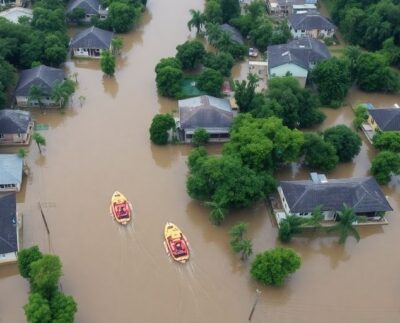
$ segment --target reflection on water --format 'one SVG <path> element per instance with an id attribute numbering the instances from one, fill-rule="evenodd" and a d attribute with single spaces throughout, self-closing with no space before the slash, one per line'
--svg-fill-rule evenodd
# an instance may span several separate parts
<path id="1" fill-rule="evenodd" d="M 256 287 L 263 291 L 251 322 L 357 323 L 362 322 L 398 322 L 400 318 L 397 301 L 400 296 L 400 290 L 397 285 L 400 256 L 390 247 L 399 245 L 400 223 L 397 217 L 399 206 L 399 181 L 395 179 L 383 189 L 395 211 L 389 217 L 390 225 L 378 228 L 360 228 L 361 240 L 358 244 L 351 237 L 344 247 L 338 245 L 336 236 L 324 234 L 296 237 L 290 245 L 303 256 L 302 268 L 281 288 L 264 287 L 250 279 L 248 271 L 250 261 L 244 263 L 230 250 L 228 230 L 231 226 L 242 221 L 250 222 L 248 236 L 252 238 L 255 254 L 278 245 L 276 225 L 262 202 L 249 209 L 233 212 L 221 227 L 212 226 L 208 219 L 208 208 L 188 197 L 186 191 L 187 157 L 192 147 L 188 145 L 155 146 L 150 143 L 148 130 L 154 114 L 177 111 L 177 101 L 157 97 L 154 69 L 160 58 L 175 55 L 176 47 L 194 35 L 187 30 L 186 23 L 190 18 L 189 9 L 201 9 L 204 1 L 194 0 L 149 1 L 149 10 L 136 30 L 123 37 L 125 42 L 114 79 L 104 79 L 98 61 L 76 60 L 67 63 L 68 74 L 78 73 L 78 88 L 71 105 L 64 113 L 53 111 L 34 113 L 35 122 L 49 125 L 49 129 L 42 132 L 47 142 L 44 154 L 40 155 L 35 143 L 31 143 L 27 160 L 31 173 L 17 197 L 24 216 L 24 247 L 36 244 L 59 255 L 63 263 L 62 285 L 65 292 L 74 295 L 79 307 L 75 322 L 211 322 L 246 322 L 255 297 Z M 25 322 L 22 307 L 26 302 L 28 286 L 14 266 L 0 267 L 0 322 Z M 171 263 L 163 247 L 163 227 L 167 220 L 177 223 L 186 234 L 191 244 L 192 258 L 187 267 Z M 351 103 L 368 101 L 380 106 L 400 102 L 399 97 L 360 93 L 353 89 L 348 96 L 348 106 L 336 110 L 324 109 L 328 119 L 315 130 L 322 130 L 337 123 L 352 124 Z M 123 228 L 110 219 L 108 207 L 111 195 L 117 188 L 132 201 L 135 214 L 131 227 Z M 327 176 L 333 178 L 367 175 L 375 150 L 363 139 L 362 151 L 354 162 L 340 165 Z M 290 164 L 276 172 L 279 179 L 307 179 L 309 170 L 298 164 Z M 38 201 L 43 202 L 52 235 L 47 236 L 38 208 Z M 248 66 L 246 62 L 234 67 L 233 76 L 245 80 Z M 208 146 L 209 153 L 219 154 L 222 146 L 217 144 Z M 80 95 L 86 98 L 82 108 L 79 103 Z"/>

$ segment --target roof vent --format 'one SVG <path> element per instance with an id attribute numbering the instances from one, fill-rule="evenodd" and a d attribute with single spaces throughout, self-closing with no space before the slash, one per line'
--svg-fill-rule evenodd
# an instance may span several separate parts
<path id="1" fill-rule="evenodd" d="M 317 184 L 325 183 L 329 182 L 324 174 L 319 174 L 315 172 L 311 172 L 310 175 L 312 181 Z"/>
<path id="2" fill-rule="evenodd" d="M 305 48 L 305 46 L 303 45 L 299 45 L 299 48 Z"/>
<path id="3" fill-rule="evenodd" d="M 282 53 L 282 56 L 286 56 L 289 55 L 289 51 L 284 51 L 286 52 Z"/>
<path id="4" fill-rule="evenodd" d="M 394 105 L 395 108 L 400 108 L 400 107 L 396 102 Z"/>

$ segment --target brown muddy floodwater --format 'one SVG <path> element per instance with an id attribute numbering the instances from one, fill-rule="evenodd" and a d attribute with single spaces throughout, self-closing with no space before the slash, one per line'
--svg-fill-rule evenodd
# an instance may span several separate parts
<path id="1" fill-rule="evenodd" d="M 148 130 L 152 118 L 156 113 L 176 110 L 176 102 L 157 97 L 153 69 L 160 58 L 174 55 L 176 46 L 191 37 L 186 26 L 191 8 L 202 9 L 202 0 L 175 0 L 161 1 L 149 0 L 147 13 L 138 29 L 124 37 L 125 45 L 115 79 L 104 78 L 96 61 L 74 61 L 67 64 L 69 71 L 78 73 L 79 86 L 72 105 L 65 113 L 55 112 L 35 113 L 36 122 L 50 125 L 43 133 L 47 141 L 44 155 L 40 156 L 34 143 L 29 149 L 28 163 L 32 172 L 18 196 L 18 207 L 24 214 L 23 246 L 38 244 L 44 251 L 59 255 L 63 263 L 62 289 L 65 293 L 73 295 L 78 304 L 77 323 L 218 322 L 246 322 L 255 298 L 256 287 L 263 291 L 251 322 L 302 323 L 400 322 L 400 255 L 397 248 L 400 243 L 399 184 L 394 180 L 384 189 L 395 211 L 389 217 L 389 226 L 360 229 L 362 238 L 358 245 L 351 237 L 344 247 L 338 245 L 335 236 L 299 237 L 290 245 L 302 255 L 303 263 L 301 269 L 291 277 L 283 288 L 266 288 L 252 281 L 248 274 L 249 263 L 242 263 L 229 249 L 228 227 L 240 221 L 248 221 L 256 253 L 277 245 L 275 224 L 262 202 L 253 208 L 232 214 L 222 227 L 212 226 L 207 218 L 207 209 L 187 196 L 185 186 L 187 169 L 186 162 L 190 147 L 178 146 L 157 147 L 150 144 Z M 22 307 L 27 301 L 28 285 L 17 273 L 16 265 L 0 267 L 0 323 L 17 323 L 25 321 Z M 167 220 L 177 223 L 189 238 L 192 248 L 192 257 L 189 263 L 183 266 L 170 262 L 163 247 L 163 227 Z M 111 195 L 117 188 L 133 202 L 135 213 L 133 225 L 126 228 L 117 225 L 109 216 L 108 208 Z M 351 163 L 341 165 L 327 177 L 362 176 L 367 174 L 374 151 L 364 140 L 362 153 Z M 345 107 L 338 110 L 325 110 L 328 116 L 323 127 L 342 122 L 350 125 L 352 116 L 350 108 Z M 348 102 L 362 100 L 379 104 L 400 102 L 400 97 L 365 95 L 352 91 Z M 307 171 L 295 164 L 281 170 L 277 176 L 287 179 L 308 177 Z M 47 237 L 37 205 L 40 200 L 43 204 L 51 232 Z M 87 98 L 81 108 L 78 96 Z M 241 74 L 243 67 L 235 69 L 235 75 Z M 218 151 L 219 147 L 213 146 L 211 151 Z"/>

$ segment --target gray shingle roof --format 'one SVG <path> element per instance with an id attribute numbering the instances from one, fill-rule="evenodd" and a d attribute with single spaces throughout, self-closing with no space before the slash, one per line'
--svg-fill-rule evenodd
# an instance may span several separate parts
<path id="1" fill-rule="evenodd" d="M 16 228 L 17 230 L 16 207 L 16 193 L 9 193 L 11 194 L 0 195 L 0 254 L 4 254 L 18 251 L 17 235 Z"/>
<path id="2" fill-rule="evenodd" d="M 31 121 L 31 113 L 27 111 L 17 110 L 3 109 L 5 110 L 0 110 L 0 134 L 19 134 L 26 133 L 28 129 L 29 124 Z"/>
<path id="3" fill-rule="evenodd" d="M 310 4 L 316 4 L 317 2 L 317 0 L 276 0 L 277 3 L 282 6 L 287 5 L 293 4 L 297 5 Z"/>
<path id="4" fill-rule="evenodd" d="M 79 7 L 83 9 L 86 15 L 87 14 L 94 15 L 98 13 L 100 4 L 100 0 L 70 0 L 66 8 L 66 12 L 68 13 L 72 12 L 75 8 Z"/>
<path id="5" fill-rule="evenodd" d="M 106 49 L 110 48 L 111 43 L 113 36 L 113 32 L 112 32 L 97 28 L 94 26 L 77 33 L 71 40 L 70 45 L 71 48 L 81 48 L 102 49 Z"/>
<path id="6" fill-rule="evenodd" d="M 18 156 L 19 155 L 13 154 L 0 154 L 0 184 L 21 184 L 22 180 L 23 163 L 23 159 Z"/>
<path id="7" fill-rule="evenodd" d="M 368 111 L 370 115 L 371 115 L 382 131 L 400 131 L 400 108 L 379 108 L 375 109 L 369 109 Z"/>
<path id="8" fill-rule="evenodd" d="M 20 96 L 28 96 L 32 85 L 40 86 L 46 95 L 50 95 L 55 82 L 58 81 L 62 82 L 65 78 L 65 74 L 63 70 L 46 66 L 41 64 L 40 66 L 30 69 L 22 71 L 15 90 L 15 95 Z"/>
<path id="9" fill-rule="evenodd" d="M 326 211 L 331 210 L 338 211 L 342 209 L 344 203 L 349 207 L 353 208 L 356 213 L 361 213 L 387 211 L 391 211 L 392 209 L 376 181 L 373 177 L 365 177 L 361 178 L 332 179 L 325 183 L 316 183 L 311 180 L 295 181 L 282 181 L 280 184 L 290 209 L 292 213 L 310 212 L 316 207 L 322 205 L 322 210 Z"/>
<path id="10" fill-rule="evenodd" d="M 317 12 L 310 12 L 302 14 L 294 14 L 289 16 L 288 19 L 290 23 L 294 29 L 305 30 L 311 30 L 315 29 L 322 30 L 326 30 L 335 29 L 336 27 L 329 18 L 322 16 Z"/>
<path id="11" fill-rule="evenodd" d="M 322 60 L 330 58 L 330 53 L 326 45 L 322 42 L 316 39 L 309 37 L 305 37 L 297 40 L 293 40 L 286 44 L 268 46 L 267 51 L 268 68 L 271 68 L 285 64 L 292 63 L 300 66 L 310 71 L 310 65 L 318 62 Z"/>
<path id="12" fill-rule="evenodd" d="M 225 24 L 220 25 L 220 30 L 221 30 L 229 35 L 232 41 L 236 42 L 240 44 L 244 44 L 243 36 L 242 35 L 239 30 L 234 27 L 230 25 L 225 23 Z"/>
<path id="13" fill-rule="evenodd" d="M 206 95 L 182 100 L 178 101 L 181 129 L 212 128 L 224 128 L 229 129 L 232 123 L 233 117 L 233 113 L 229 101 Z"/>

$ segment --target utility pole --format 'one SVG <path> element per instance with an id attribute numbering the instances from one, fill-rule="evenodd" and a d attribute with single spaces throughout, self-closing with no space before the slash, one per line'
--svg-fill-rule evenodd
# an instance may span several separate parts
<path id="1" fill-rule="evenodd" d="M 45 216 L 40 202 L 37 204 L 39 204 L 39 208 L 41 213 L 42 219 L 45 225 L 46 230 L 49 236 L 50 234 L 50 233 L 46 218 Z"/>
<path id="2" fill-rule="evenodd" d="M 255 301 L 252 308 L 249 316 L 248 321 L 251 321 L 253 314 L 255 310 L 255 308 L 259 299 L 260 294 L 261 296 L 261 291 L 258 289 L 256 289 L 256 296 Z"/>

